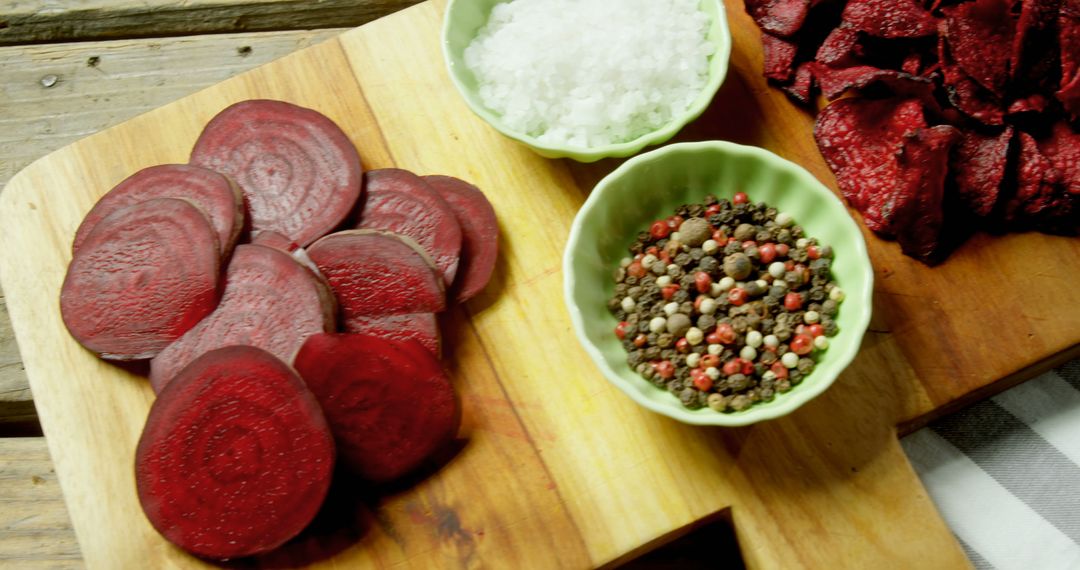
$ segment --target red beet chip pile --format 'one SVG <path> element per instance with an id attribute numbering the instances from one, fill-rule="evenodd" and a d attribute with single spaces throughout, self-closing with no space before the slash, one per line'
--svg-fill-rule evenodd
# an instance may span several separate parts
<path id="1" fill-rule="evenodd" d="M 375 484 L 390 483 L 436 463 L 457 433 L 461 410 L 455 390 L 442 368 L 438 314 L 447 308 L 447 294 L 460 303 L 480 293 L 491 277 L 498 251 L 498 226 L 494 210 L 478 187 L 448 176 L 421 177 L 399 168 L 363 172 L 356 149 L 338 125 L 316 111 L 280 101 L 254 100 L 233 104 L 211 120 L 195 144 L 190 165 L 159 165 L 137 172 L 104 195 L 79 226 L 60 301 L 61 315 L 73 338 L 100 357 L 115 360 L 148 360 L 152 386 L 157 394 L 136 453 L 137 491 L 147 517 L 164 537 L 199 557 L 222 559 L 261 555 L 289 541 L 311 523 L 327 494 L 337 458 L 346 473 Z"/>
<path id="2" fill-rule="evenodd" d="M 976 227 L 991 231 L 1034 230 L 1075 236 L 1080 229 L 1080 6 L 1073 0 L 745 0 L 746 9 L 762 30 L 765 77 L 803 105 L 814 101 L 815 86 L 830 103 L 819 113 L 814 135 L 820 150 L 850 205 L 861 212 L 868 229 L 897 240 L 905 253 L 928 264 L 938 263 Z"/>

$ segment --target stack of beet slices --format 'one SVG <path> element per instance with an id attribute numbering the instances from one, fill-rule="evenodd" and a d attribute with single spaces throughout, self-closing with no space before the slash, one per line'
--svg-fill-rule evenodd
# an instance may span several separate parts
<path id="1" fill-rule="evenodd" d="M 498 250 L 498 227 L 493 208 L 477 187 L 446 175 L 420 177 L 399 168 L 362 172 L 359 154 L 341 129 L 318 112 L 280 101 L 252 100 L 227 107 L 204 128 L 188 163 L 153 166 L 128 177 L 99 200 L 78 229 L 60 299 L 62 318 L 75 340 L 104 359 L 149 362 L 150 380 L 157 394 L 136 453 L 137 494 L 151 523 L 169 540 L 200 557 L 226 559 L 263 554 L 290 540 L 311 522 L 326 495 L 336 466 L 371 483 L 388 483 L 418 470 L 455 438 L 461 417 L 457 395 L 442 367 L 437 314 L 448 307 L 447 296 L 460 303 L 482 291 L 491 276 Z"/>
<path id="2" fill-rule="evenodd" d="M 830 103 L 819 115 L 814 133 L 819 149 L 836 176 L 840 190 L 873 232 L 896 238 L 905 253 L 929 264 L 941 261 L 974 227 L 992 231 L 1029 230 L 1076 235 L 1080 224 L 1080 1 L 1070 0 L 745 0 L 746 9 L 762 30 L 766 77 L 800 103 L 811 104 L 815 85 Z"/>

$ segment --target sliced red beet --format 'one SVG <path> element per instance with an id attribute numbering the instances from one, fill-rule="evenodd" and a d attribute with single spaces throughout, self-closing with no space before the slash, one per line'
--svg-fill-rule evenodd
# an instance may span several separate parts
<path id="1" fill-rule="evenodd" d="M 849 0 L 843 10 L 842 19 L 856 29 L 876 37 L 887 38 L 914 38 L 932 35 L 937 32 L 937 20 L 915 0 Z"/>
<path id="2" fill-rule="evenodd" d="M 358 334 L 319 334 L 308 338 L 296 358 L 295 367 L 321 405 L 337 443 L 339 460 L 365 478 L 377 482 L 389 481 L 413 471 L 455 438 L 460 421 L 460 407 L 454 390 L 438 361 L 430 352 L 415 341 L 395 341 Z"/>
<path id="3" fill-rule="evenodd" d="M 149 521 L 168 540 L 197 556 L 221 560 L 261 554 L 276 548 L 298 534 L 316 515 L 330 486 L 335 460 L 334 438 L 317 401 L 294 370 L 269 353 L 253 347 L 231 346 L 204 354 L 182 370 L 154 402 L 136 451 L 135 475 L 139 499 Z"/>
<path id="4" fill-rule="evenodd" d="M 125 179 L 103 196 L 85 216 L 74 237 L 72 250 L 76 253 L 90 231 L 95 225 L 111 213 L 128 206 L 154 198 L 177 198 L 186 199 L 200 208 L 216 232 L 223 256 L 227 257 L 235 244 L 244 224 L 244 211 L 242 194 L 238 186 L 227 177 L 216 172 L 195 166 L 178 164 L 167 164 L 148 167 Z"/>
<path id="5" fill-rule="evenodd" d="M 106 359 L 133 360 L 153 357 L 195 325 L 218 305 L 220 250 L 215 232 L 201 210 L 186 200 L 170 198 L 156 198 L 117 210 L 101 219 L 86 235 L 71 262 L 60 293 L 60 307 L 63 320 L 71 335 L 85 347 Z"/>
<path id="6" fill-rule="evenodd" d="M 415 339 L 437 357 L 441 356 L 441 341 L 435 312 L 445 310 L 446 297 L 441 276 L 421 248 L 409 239 L 392 233 L 375 230 L 353 230 L 332 234 L 321 239 L 309 248 L 311 260 L 326 277 L 340 305 L 342 328 L 345 332 L 365 334 L 393 340 Z"/>
<path id="7" fill-rule="evenodd" d="M 762 43 L 764 60 L 764 76 L 773 81 L 786 84 L 792 77 L 794 72 L 794 62 L 798 49 L 797 43 L 766 33 L 762 33 Z"/>
<path id="8" fill-rule="evenodd" d="M 916 99 L 889 98 L 876 100 L 848 98 L 834 101 L 819 113 L 814 133 L 820 151 L 837 178 L 838 186 L 851 205 L 862 213 L 867 227 L 876 232 L 892 235 L 892 213 L 887 207 L 896 192 L 895 185 L 899 175 L 896 157 L 905 136 L 926 126 L 922 103 Z"/>
<path id="9" fill-rule="evenodd" d="M 463 302 L 473 297 L 483 289 L 490 279 L 498 256 L 499 231 L 497 218 L 493 207 L 481 190 L 474 185 L 453 177 L 440 175 L 422 177 L 448 204 L 453 211 L 461 229 L 462 237 L 461 259 L 454 285 L 455 297 L 458 302 Z"/>
<path id="10" fill-rule="evenodd" d="M 435 313 L 427 313 L 402 313 L 389 315 L 369 316 L 354 316 L 344 321 L 343 328 L 345 332 L 363 334 L 391 340 L 416 340 L 438 358 L 441 357 L 441 338 Z"/>
<path id="11" fill-rule="evenodd" d="M 229 106 L 208 123 L 193 148 L 190 162 L 226 174 L 235 180 L 243 191 L 250 212 L 252 230 L 277 230 L 303 247 L 338 226 L 350 212 L 360 196 L 362 168 L 356 149 L 342 130 L 328 118 L 316 111 L 281 101 L 249 100 Z"/>
<path id="12" fill-rule="evenodd" d="M 263 349 L 289 363 L 306 337 L 314 333 L 335 331 L 335 308 L 333 296 L 323 281 L 289 255 L 279 250 L 259 245 L 238 245 L 226 271 L 224 292 L 218 308 L 151 361 L 150 381 L 158 394 L 182 368 L 206 352 L 229 345 L 247 345 Z"/>
<path id="13" fill-rule="evenodd" d="M 367 195 L 356 228 L 387 230 L 411 238 L 425 250 L 442 273 L 446 285 L 450 286 L 455 279 L 459 263 L 462 238 L 462 232 L 453 211 L 443 198 L 418 176 L 406 170 L 389 168 L 370 171 L 363 176 Z"/>
<path id="14" fill-rule="evenodd" d="M 1009 76 L 1009 61 L 1012 55 L 1012 46 L 1015 33 L 1015 21 L 1010 15 L 1010 2 L 1006 0 L 976 0 L 943 9 L 945 15 L 944 32 L 953 61 L 973 80 L 998 97 L 1004 96 L 1005 86 Z"/>
<path id="15" fill-rule="evenodd" d="M 948 125 L 938 125 L 905 135 L 902 145 L 902 150 L 897 157 L 899 176 L 896 195 L 890 208 L 894 219 L 892 224 L 903 253 L 926 263 L 936 263 L 945 252 L 944 193 L 950 150 L 960 137 L 960 130 Z"/>
<path id="16" fill-rule="evenodd" d="M 789 37 L 796 33 L 802 26 L 806 19 L 812 0 L 745 0 L 745 7 L 747 12 L 755 21 L 762 30 L 783 37 Z"/>
<path id="17" fill-rule="evenodd" d="M 257 245 L 261 245 L 282 251 L 290 255 L 322 279 L 321 272 L 307 254 L 306 250 L 284 235 L 272 230 L 262 230 L 254 232 L 251 243 Z"/>
<path id="18" fill-rule="evenodd" d="M 1013 130 L 1011 126 L 997 136 L 986 136 L 971 130 L 964 130 L 961 139 L 954 150 L 950 167 L 952 171 L 960 201 L 977 217 L 986 218 L 994 211 L 1000 197 L 1007 164 L 1010 144 L 1013 136 Z"/>

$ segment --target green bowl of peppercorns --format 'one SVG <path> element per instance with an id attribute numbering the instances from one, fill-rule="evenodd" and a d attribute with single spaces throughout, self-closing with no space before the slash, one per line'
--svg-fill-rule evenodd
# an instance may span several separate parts
<path id="1" fill-rule="evenodd" d="M 826 390 L 857 354 L 871 315 L 873 272 L 862 234 L 840 200 L 805 169 L 763 149 L 720 141 L 673 144 L 630 159 L 596 185 L 574 220 L 564 256 L 564 295 L 577 336 L 604 377 L 638 403 L 651 410 L 690 424 L 740 426 L 785 415 Z"/>

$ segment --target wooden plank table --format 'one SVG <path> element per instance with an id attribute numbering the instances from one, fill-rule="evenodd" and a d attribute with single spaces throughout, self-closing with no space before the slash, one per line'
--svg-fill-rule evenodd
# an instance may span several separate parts
<path id="1" fill-rule="evenodd" d="M 337 33 L 333 31 L 288 31 L 132 40 L 125 39 L 74 44 L 16 45 L 0 48 L 0 75 L 5 78 L 0 105 L 0 183 L 4 183 L 17 169 L 54 148 L 288 52 Z M 795 467 L 808 469 L 808 480 L 798 486 L 784 478 L 733 483 L 737 489 L 757 493 L 763 488 L 779 495 L 762 496 L 753 517 L 734 514 L 742 536 L 759 538 L 742 544 L 750 566 L 773 567 L 787 562 L 814 568 L 829 562 L 838 567 L 855 564 L 877 548 L 893 548 L 885 543 L 852 548 L 852 538 L 830 537 L 830 531 L 804 526 L 820 518 L 828 526 L 830 504 L 874 498 L 847 516 L 868 516 L 875 507 L 895 507 L 890 500 L 912 503 L 899 511 L 913 518 L 896 524 L 924 524 L 928 543 L 945 547 L 934 561 L 958 561 L 955 545 L 937 540 L 943 530 L 925 496 L 888 492 L 890 483 L 908 491 L 919 488 L 911 473 L 888 472 L 885 465 L 901 456 L 893 430 L 877 425 L 859 435 L 874 442 L 864 453 L 853 455 L 848 488 L 834 486 L 838 474 L 812 460 L 814 456 L 831 457 L 840 452 L 832 446 L 864 445 L 843 426 L 811 421 L 809 413 L 768 430 L 731 430 L 702 448 L 765 471 Z M 12 505 L 0 526 L 0 561 L 24 566 L 78 566 L 78 552 L 40 439 L 0 440 L 0 502 Z M 888 379 L 881 384 L 882 413 L 913 426 L 944 410 L 1016 382 L 1076 352 L 1074 347 L 1052 352 L 1045 359 L 1025 361 L 1017 372 L 1006 361 L 994 362 L 994 378 L 967 378 L 959 367 L 964 361 L 948 366 L 927 366 L 935 347 L 888 343 L 889 324 L 904 321 L 886 312 L 874 323 L 865 346 L 881 361 L 896 363 L 910 376 L 916 369 L 947 380 L 960 371 L 960 378 L 922 385 L 923 392 L 910 392 L 911 377 Z M 0 354 L 0 369 L 11 379 L 0 384 L 0 393 L 13 394 L 10 417 L 32 418 L 25 381 L 19 374 L 19 360 L 8 333 Z M 756 60 L 738 52 L 721 98 L 728 104 L 760 95 Z M 163 10 L 171 21 L 219 22 L 199 31 L 233 32 L 244 17 L 217 17 L 229 11 L 218 1 L 163 3 L 193 10 L 187 18 L 176 18 L 175 10 Z M 727 131 L 744 141 L 776 148 L 789 136 L 806 136 L 807 119 L 768 133 L 754 131 L 751 121 L 774 110 L 760 108 Z M 184 34 L 140 7 L 145 3 L 115 2 L 121 35 L 133 34 L 131 22 L 151 19 L 144 29 L 161 36 Z M 797 436 L 805 428 L 823 439 L 798 450 L 792 462 L 739 451 Z M 89 31 L 40 35 L 29 40 L 78 39 L 70 33 L 85 33 L 96 39 L 116 36 L 95 23 L 103 18 L 93 11 L 62 16 L 93 23 Z M 792 552 L 797 536 L 775 535 L 783 552 L 770 552 L 760 538 L 781 530 L 825 543 L 820 552 Z M 612 160 L 591 166 L 566 165 L 567 172 L 585 189 L 613 166 Z M 34 17 L 9 18 L 12 10 L 0 10 L 8 26 L 0 26 L 0 41 L 12 43 L 29 41 L 20 35 L 3 36 Z M 689 528 L 627 550 L 611 563 L 624 562 Z M 919 272 L 903 264 L 879 269 L 878 279 L 894 279 Z M 1027 340 L 1032 347 L 1061 345 L 1062 337 L 1036 335 Z M 299 5 L 284 1 L 248 3 L 260 11 Z M 842 378 L 837 387 L 880 379 L 852 373 Z M 777 497 L 813 495 L 800 505 L 786 504 Z M 690 495 L 710 492 L 710 486 L 688 481 Z M 44 11 L 25 8 L 29 3 L 16 2 L 21 14 L 43 15 Z M 885 285 L 878 292 L 887 297 L 904 295 L 902 291 Z M 108 2 L 86 2 L 84 8 L 110 10 Z M 753 32 L 744 27 L 732 29 L 744 43 Z M 691 432 L 656 422 L 656 428 L 687 435 Z M 809 154 L 794 159 L 820 165 L 820 157 Z M 785 105 L 776 97 L 761 97 L 765 105 Z M 329 25 L 351 26 L 357 23 L 334 20 Z M 849 547 L 846 551 L 827 550 L 828 545 Z M 878 528 L 861 538 L 880 537 Z M 20 471 L 5 462 L 19 459 Z M 346 11 L 349 3 L 328 3 Z M 687 137 L 704 131 L 691 126 Z M 844 396 L 836 394 L 831 403 L 844 402 Z M 903 303 L 883 304 L 896 311 Z M 913 560 L 919 556 L 896 552 Z M 245 10 L 241 1 L 232 8 Z M 828 182 L 827 173 L 815 172 Z"/>

